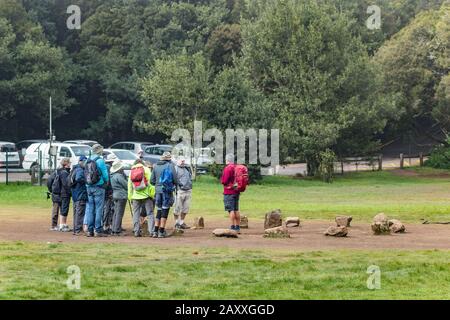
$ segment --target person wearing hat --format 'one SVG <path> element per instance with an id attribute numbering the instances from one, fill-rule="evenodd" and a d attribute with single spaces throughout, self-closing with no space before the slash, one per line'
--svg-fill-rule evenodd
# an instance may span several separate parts
<path id="1" fill-rule="evenodd" d="M 128 196 L 128 186 L 127 177 L 125 176 L 123 163 L 119 160 L 115 160 L 110 170 L 111 178 L 111 186 L 113 191 L 114 211 L 112 222 L 112 236 L 119 236 L 124 235 L 122 231 L 122 222 L 127 202 Z"/>
<path id="2" fill-rule="evenodd" d="M 111 184 L 111 175 L 110 171 L 113 163 L 118 160 L 117 156 L 113 154 L 109 154 L 105 160 L 107 171 L 108 171 L 109 181 L 106 187 L 104 207 L 102 223 L 103 223 L 103 229 L 106 234 L 111 234 L 112 230 L 112 225 L 114 213 L 114 209 L 113 190 Z"/>
<path id="3" fill-rule="evenodd" d="M 157 211 L 157 215 L 155 221 L 155 227 L 153 231 L 152 237 L 165 238 L 167 235 L 165 228 L 170 208 L 174 203 L 174 197 L 173 193 L 177 185 L 177 176 L 170 152 L 164 152 L 161 158 L 154 167 L 150 182 L 156 189 L 155 200 Z"/>
<path id="4" fill-rule="evenodd" d="M 79 158 L 78 164 L 73 167 L 71 172 L 69 176 L 70 177 L 71 188 L 73 203 L 73 235 L 81 235 L 83 230 L 83 223 L 85 215 L 87 198 L 87 192 L 84 171 L 85 164 L 88 158 L 84 155 Z"/>
<path id="5" fill-rule="evenodd" d="M 52 174 L 50 176 L 47 182 L 48 191 L 51 193 L 52 197 L 53 206 L 52 211 L 52 226 L 51 230 L 54 231 L 68 232 L 72 230 L 70 228 L 67 224 L 67 219 L 70 207 L 71 191 L 70 186 L 68 182 L 69 172 L 70 174 L 71 163 L 69 158 L 63 158 L 60 163 L 60 167 Z M 58 215 L 59 217 L 59 228 L 58 225 Z"/>
<path id="6" fill-rule="evenodd" d="M 128 200 L 130 200 L 132 204 L 133 226 L 134 237 L 142 237 L 141 222 L 141 213 L 144 209 L 148 220 L 148 230 L 151 235 L 154 227 L 154 215 L 153 211 L 154 207 L 155 188 L 150 183 L 151 173 L 152 175 L 151 169 L 145 166 L 143 160 L 137 159 L 131 170 L 128 180 Z"/>
<path id="7" fill-rule="evenodd" d="M 94 236 L 97 237 L 105 237 L 106 235 L 103 231 L 102 219 L 105 199 L 106 190 L 109 180 L 109 176 L 105 162 L 102 156 L 103 154 L 103 147 L 99 144 L 95 144 L 91 150 L 92 154 L 86 163 L 85 174 L 90 176 L 90 162 L 95 162 L 96 169 L 99 177 L 98 182 L 91 184 L 87 183 L 88 202 L 86 209 L 86 220 L 88 227 L 87 236 L 90 237 Z"/>
<path id="8" fill-rule="evenodd" d="M 176 168 L 178 185 L 177 186 L 176 199 L 175 203 L 174 216 L 176 221 L 175 228 L 182 229 L 189 229 L 189 226 L 186 225 L 184 220 L 189 212 L 192 196 L 192 171 L 190 167 L 186 165 L 184 157 L 179 157 Z"/>

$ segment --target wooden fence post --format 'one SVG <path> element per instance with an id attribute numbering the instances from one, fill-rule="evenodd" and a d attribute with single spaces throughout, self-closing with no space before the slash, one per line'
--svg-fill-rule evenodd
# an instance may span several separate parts
<path id="1" fill-rule="evenodd" d="M 424 164 L 424 157 L 422 151 L 419 155 L 420 159 L 420 166 L 422 167 Z"/>
<path id="2" fill-rule="evenodd" d="M 404 169 L 404 155 L 402 152 L 400 155 L 400 169 Z"/>

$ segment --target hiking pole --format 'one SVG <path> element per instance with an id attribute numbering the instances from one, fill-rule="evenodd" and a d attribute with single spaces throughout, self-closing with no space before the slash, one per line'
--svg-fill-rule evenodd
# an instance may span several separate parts
<path id="1" fill-rule="evenodd" d="M 129 208 L 130 208 L 130 212 L 132 220 L 133 220 L 133 214 L 131 202 L 132 201 L 128 200 Z"/>

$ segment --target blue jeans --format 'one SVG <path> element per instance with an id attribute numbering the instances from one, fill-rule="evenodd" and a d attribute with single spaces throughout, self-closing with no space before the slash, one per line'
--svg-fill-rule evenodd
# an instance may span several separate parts
<path id="1" fill-rule="evenodd" d="M 102 225 L 103 223 L 102 219 L 103 215 L 105 196 L 105 189 L 101 187 L 95 186 L 88 186 L 87 188 L 88 198 L 88 202 L 86 208 L 86 221 L 88 226 L 88 230 L 91 234 L 93 232 L 95 226 L 95 232 L 100 233 L 103 231 Z"/>
<path id="2" fill-rule="evenodd" d="M 174 203 L 174 197 L 173 193 L 165 192 L 161 192 L 163 193 L 156 193 L 155 198 L 155 203 L 156 207 L 158 210 L 165 209 L 169 209 Z"/>

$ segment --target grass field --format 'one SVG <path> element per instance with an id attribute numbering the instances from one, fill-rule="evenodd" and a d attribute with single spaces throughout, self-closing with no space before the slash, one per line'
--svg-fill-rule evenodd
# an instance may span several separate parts
<path id="1" fill-rule="evenodd" d="M 296 179 L 289 177 L 267 177 L 260 184 L 252 186 L 241 196 L 241 211 L 246 215 L 252 218 L 263 218 L 265 213 L 274 209 L 280 208 L 285 216 L 297 215 L 304 219 L 333 219 L 338 214 L 348 214 L 353 216 L 355 220 L 369 222 L 375 214 L 382 212 L 406 222 L 420 222 L 420 219 L 435 220 L 450 220 L 450 176 L 446 179 L 438 175 L 445 171 L 426 169 L 413 169 L 404 170 L 418 172 L 420 176 L 398 176 L 388 171 L 347 174 L 343 177 L 338 177 L 334 183 L 328 184 L 316 180 Z M 202 176 L 195 184 L 193 198 L 192 211 L 207 217 L 225 217 L 222 199 L 221 186 L 214 178 L 207 176 Z M 45 188 L 33 187 L 28 184 L 14 184 L 6 187 L 3 183 L 0 187 L 0 206 L 28 208 L 49 208 L 50 204 L 45 198 Z"/>
<path id="2" fill-rule="evenodd" d="M 109 243 L 55 243 L 2 241 L 0 233 L 0 299 L 258 299 L 450 299 L 450 250 L 336 250 L 314 251 L 268 249 L 262 250 L 217 247 L 211 248 L 187 246 L 158 246 Z M 426 169 L 410 169 L 411 175 L 400 175 L 389 172 L 359 173 L 338 177 L 333 184 L 283 177 L 271 177 L 250 188 L 242 197 L 242 212 L 254 219 L 262 219 L 266 211 L 281 207 L 284 215 L 297 215 L 304 219 L 333 219 L 336 214 L 346 213 L 353 215 L 355 220 L 369 222 L 375 213 L 382 212 L 410 223 L 420 223 L 420 219 L 450 221 L 450 180 L 442 176 L 445 172 Z M 35 214 L 49 216 L 50 203 L 45 199 L 45 188 L 33 187 L 26 184 L 8 186 L 0 185 L 0 218 L 8 218 L 1 209 L 6 207 L 22 214 Z M 202 177 L 195 185 L 193 211 L 206 217 L 218 219 L 224 217 L 220 185 L 211 177 Z M 67 268 L 72 264 L 81 268 L 81 290 L 73 291 L 66 288 Z M 368 290 L 366 283 L 369 276 L 366 271 L 370 265 L 378 265 L 381 271 L 381 290 Z"/>

